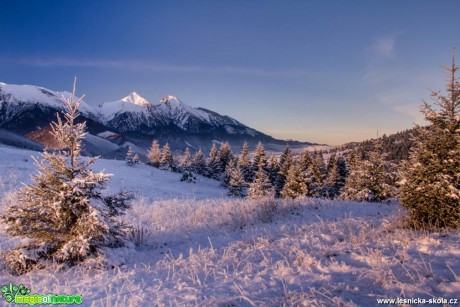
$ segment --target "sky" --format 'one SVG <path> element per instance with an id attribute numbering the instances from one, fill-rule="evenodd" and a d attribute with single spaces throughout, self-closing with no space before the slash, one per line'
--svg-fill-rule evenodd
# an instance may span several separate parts
<path id="1" fill-rule="evenodd" d="M 389 134 L 413 127 L 414 123 L 423 124 L 423 117 L 419 111 L 422 100 L 430 101 L 430 91 L 444 89 L 442 66 L 451 64 L 453 47 L 460 47 L 460 0 L 431 1 L 417 0 L 359 1 L 334 1 L 266 0 L 158 1 L 0 0 L 0 83 L 39 85 L 57 91 L 70 90 L 74 76 L 78 76 L 77 93 L 86 95 L 86 101 L 93 105 L 118 100 L 135 91 L 155 104 L 165 95 L 174 95 L 191 106 L 202 107 L 230 116 L 251 127 L 275 137 L 335 145 L 372 138 L 379 134 Z"/>

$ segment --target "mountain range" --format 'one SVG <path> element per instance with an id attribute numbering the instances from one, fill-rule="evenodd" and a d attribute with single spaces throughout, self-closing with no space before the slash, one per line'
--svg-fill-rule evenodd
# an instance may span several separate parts
<path id="1" fill-rule="evenodd" d="M 145 155 L 153 139 L 157 139 L 160 144 L 168 143 L 173 150 L 184 150 L 187 146 L 194 150 L 201 148 L 208 150 L 213 142 L 229 142 L 235 149 L 240 148 L 245 140 L 251 147 L 260 141 L 265 145 L 266 149 L 277 151 L 281 149 L 288 143 L 295 147 L 303 147 L 312 143 L 303 142 L 279 140 L 247 126 L 232 118 L 207 109 L 191 107 L 174 96 L 166 96 L 157 103 L 150 102 L 133 91 L 127 96 L 117 101 L 107 102 L 94 106 L 82 101 L 79 110 L 81 114 L 78 120 L 87 122 L 88 133 L 85 139 L 85 155 L 101 155 L 108 158 L 121 157 L 126 151 L 126 146 L 132 146 L 140 155 Z M 50 135 L 49 123 L 56 119 L 56 113 L 64 111 L 64 105 L 61 98 L 70 96 L 70 92 L 59 92 L 32 85 L 16 85 L 0 83 L 0 142 L 35 149 L 41 145 L 51 148 L 56 147 Z"/>

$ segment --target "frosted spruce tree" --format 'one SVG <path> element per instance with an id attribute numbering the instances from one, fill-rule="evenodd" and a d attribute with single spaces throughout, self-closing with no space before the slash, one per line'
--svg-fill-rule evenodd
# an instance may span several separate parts
<path id="1" fill-rule="evenodd" d="M 262 167 L 265 171 L 267 167 L 267 160 L 264 148 L 262 142 L 258 142 L 258 144 L 256 147 L 252 163 L 252 170 L 253 174 L 257 173 L 260 167 Z"/>
<path id="2" fill-rule="evenodd" d="M 160 163 L 161 152 L 160 147 L 157 141 L 158 140 L 154 140 L 153 139 L 152 144 L 148 153 L 148 164 L 149 164 L 155 167 L 159 167 Z"/>
<path id="3" fill-rule="evenodd" d="M 140 163 L 139 156 L 133 152 L 133 151 L 131 147 L 132 146 L 128 146 L 128 148 L 125 160 L 128 166 L 133 166 Z"/>
<path id="4" fill-rule="evenodd" d="M 248 182 L 252 181 L 254 175 L 251 167 L 251 163 L 249 155 L 249 147 L 246 141 L 243 143 L 241 155 L 239 158 L 239 165 L 245 181 Z"/>
<path id="5" fill-rule="evenodd" d="M 435 107 L 424 102 L 422 106 L 422 112 L 430 125 L 424 128 L 418 127 L 418 135 L 415 139 L 416 143 L 410 154 L 410 160 L 404 164 L 402 174 L 403 178 L 400 190 L 400 202 L 407 210 L 409 215 L 416 226 L 455 227 L 459 228 L 460 222 L 460 88 L 457 73 L 460 67 L 455 65 L 455 55 L 451 67 L 444 67 L 448 78 L 446 89 L 447 94 L 443 95 L 439 91 L 431 92 Z"/>
<path id="6" fill-rule="evenodd" d="M 174 160 L 168 143 L 167 143 L 162 147 L 160 156 L 159 167 L 160 169 L 165 170 L 174 171 L 175 169 Z"/>
<path id="7" fill-rule="evenodd" d="M 253 182 L 249 184 L 248 192 L 248 196 L 251 198 L 255 199 L 267 197 L 273 197 L 274 195 L 274 190 L 267 173 L 264 169 L 263 167 L 259 167 L 254 180 Z"/>
<path id="8" fill-rule="evenodd" d="M 182 173 L 181 179 L 179 180 L 186 182 L 190 182 L 194 183 L 196 182 L 196 178 L 192 171 L 192 162 L 189 148 L 187 147 L 182 158 L 180 162 L 180 170 Z"/>
<path id="9" fill-rule="evenodd" d="M 224 171 L 229 163 L 233 158 L 233 157 L 230 144 L 227 142 L 225 142 L 221 144 L 219 151 L 219 159 L 221 163 L 221 170 Z"/>
<path id="10" fill-rule="evenodd" d="M 134 164 L 134 157 L 133 148 L 132 150 L 131 146 L 128 146 L 128 151 L 126 152 L 126 156 L 125 160 L 127 165 L 128 163 L 128 166 L 133 166 Z"/>
<path id="11" fill-rule="evenodd" d="M 279 171 L 276 179 L 275 190 L 275 197 L 279 197 L 281 196 L 281 192 L 285 184 L 288 173 L 290 168 L 293 163 L 293 159 L 291 150 L 289 146 L 287 145 L 283 153 L 280 158 L 279 163 Z"/>
<path id="12" fill-rule="evenodd" d="M 281 192 L 281 196 L 284 198 L 289 198 L 294 199 L 306 195 L 308 191 L 308 187 L 306 183 L 306 179 L 302 171 L 300 164 L 296 161 L 294 161 L 289 168 L 285 183 Z"/>
<path id="13" fill-rule="evenodd" d="M 91 256 L 103 256 L 105 247 L 122 247 L 125 242 L 125 226 L 115 218 L 128 209 L 131 196 L 125 193 L 107 197 L 101 195 L 110 176 L 104 172 L 95 173 L 89 168 L 98 158 L 81 159 L 82 141 L 85 135 L 86 123 L 77 123 L 78 109 L 82 98 L 75 100 L 75 82 L 71 98 L 61 98 L 67 110 L 62 120 L 58 114 L 57 121 L 51 124 L 51 133 L 58 142 L 64 145 L 64 149 L 55 152 L 43 151 L 41 160 L 34 160 L 39 170 L 32 178 L 32 184 L 25 185 L 15 193 L 15 202 L 10 204 L 1 217 L 9 235 L 28 239 L 26 243 L 19 246 L 6 254 L 5 263 L 17 274 L 23 273 L 36 267 L 40 268 L 52 261 L 69 265 L 76 264 Z"/>
<path id="14" fill-rule="evenodd" d="M 221 160 L 219 158 L 219 153 L 218 151 L 215 143 L 213 143 L 213 144 L 210 151 L 209 156 L 207 163 L 206 174 L 207 177 L 215 179 L 220 180 L 223 171 L 222 166 Z"/>
<path id="15" fill-rule="evenodd" d="M 204 158 L 204 155 L 201 149 L 201 147 L 195 154 L 193 158 L 191 168 L 192 172 L 196 173 L 197 174 L 204 175 L 206 171 L 206 162 Z"/>
<path id="16" fill-rule="evenodd" d="M 229 191 L 228 195 L 235 197 L 245 197 L 246 195 L 246 183 L 244 180 L 242 173 L 241 173 L 239 165 L 237 165 L 232 171 L 228 186 Z"/>
<path id="17" fill-rule="evenodd" d="M 367 153 L 367 158 L 361 160 L 358 153 L 355 153 L 352 157 L 349 164 L 349 174 L 346 179 L 345 184 L 340 195 L 341 198 L 349 200 L 363 201 L 380 202 L 395 196 L 396 192 L 395 185 L 395 168 L 393 164 L 385 159 L 385 155 L 376 150 L 373 150 Z"/>

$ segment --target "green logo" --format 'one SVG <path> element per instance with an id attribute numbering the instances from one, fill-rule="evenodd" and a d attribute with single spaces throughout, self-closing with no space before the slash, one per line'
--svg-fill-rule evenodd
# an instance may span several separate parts
<path id="1" fill-rule="evenodd" d="M 22 284 L 18 286 L 15 285 L 10 281 L 9 285 L 5 285 L 1 287 L 1 292 L 0 296 L 5 298 L 6 302 L 16 304 L 28 305 L 55 304 L 63 304 L 67 305 L 74 304 L 82 304 L 82 295 L 48 294 L 30 294 L 31 289 L 27 288 Z"/>

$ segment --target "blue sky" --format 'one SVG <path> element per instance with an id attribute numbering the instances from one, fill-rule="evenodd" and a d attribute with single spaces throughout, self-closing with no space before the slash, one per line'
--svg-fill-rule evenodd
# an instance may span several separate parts
<path id="1" fill-rule="evenodd" d="M 413 122 L 422 123 L 418 107 L 423 99 L 429 100 L 431 89 L 443 89 L 442 64 L 450 64 L 452 47 L 460 47 L 460 0 L 426 1 L 421 0 L 387 1 L 222 1 L 56 1 L 0 0 L 0 82 L 39 85 L 55 90 L 69 90 L 74 76 L 78 76 L 78 92 L 91 104 L 117 100 L 135 91 L 154 103 L 166 95 L 175 95 L 189 105 L 204 107 L 233 117 L 250 126 L 273 136 L 335 145 L 374 137 L 377 131 L 387 134 L 413 127 Z"/>

